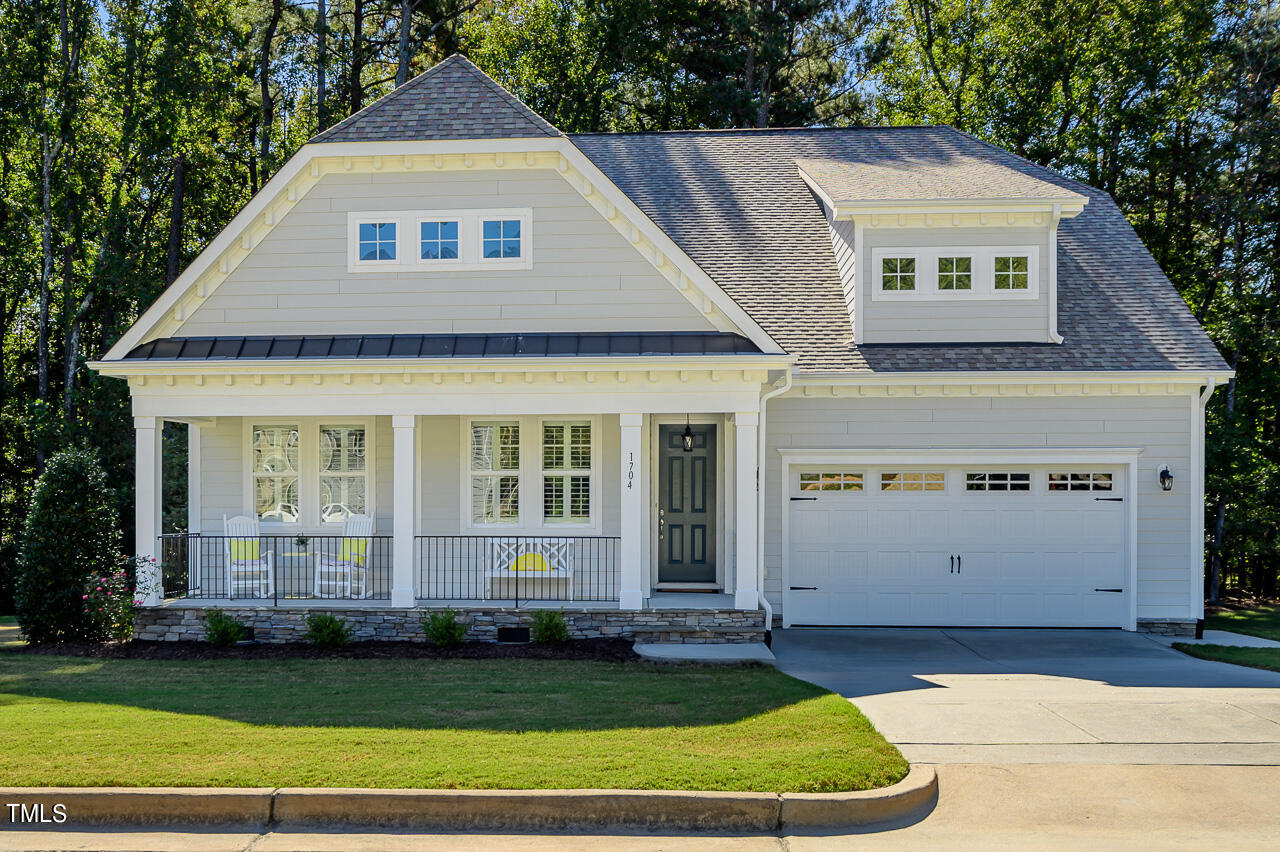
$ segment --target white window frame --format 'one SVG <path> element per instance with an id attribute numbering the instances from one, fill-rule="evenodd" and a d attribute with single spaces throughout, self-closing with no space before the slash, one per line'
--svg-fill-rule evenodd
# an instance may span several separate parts
<path id="1" fill-rule="evenodd" d="M 533 266 L 533 249 L 534 237 L 532 208 L 498 208 L 494 209 L 461 209 L 348 212 L 348 272 L 355 273 L 416 273 L 529 269 Z M 482 255 L 482 225 L 485 220 L 519 220 L 521 232 L 521 255 L 517 258 L 485 259 Z M 457 221 L 459 226 L 459 257 L 455 259 L 421 259 L 420 223 L 433 221 Z M 359 224 L 395 222 L 397 226 L 397 261 L 359 261 Z"/>
<path id="2" fill-rule="evenodd" d="M 1040 245 L 988 245 L 984 246 L 904 247 L 878 247 L 871 250 L 871 296 L 874 301 L 952 300 L 957 301 L 1038 299 L 1040 295 Z M 1024 290 L 996 290 L 994 266 L 996 256 L 1026 256 L 1028 260 L 1028 288 Z M 939 259 L 945 257 L 971 257 L 971 290 L 940 290 L 938 286 L 939 276 Z M 883 290 L 883 259 L 896 257 L 915 259 L 915 290 Z"/>
<path id="3" fill-rule="evenodd" d="M 321 426 L 360 426 L 365 429 L 366 501 L 365 514 L 376 518 L 376 468 L 377 464 L 375 418 L 334 416 L 330 417 L 257 417 L 245 416 L 242 425 L 244 514 L 252 518 L 256 517 L 253 486 L 252 432 L 255 426 L 297 425 L 299 432 L 299 521 L 295 523 L 260 521 L 264 531 L 290 531 L 311 529 L 329 532 L 342 527 L 343 521 L 321 522 L 320 517 L 320 497 L 319 430 Z"/>
<path id="4" fill-rule="evenodd" d="M 460 445 L 461 453 L 459 497 L 461 532 L 491 532 L 504 534 L 573 535 L 600 533 L 603 527 L 602 509 L 601 420 L 598 415 L 530 415 L 512 416 L 493 415 L 460 418 Z M 471 508 L 471 430 L 473 425 L 496 422 L 519 423 L 521 431 L 519 481 L 519 521 L 486 523 L 473 520 Z M 543 515 L 542 477 L 542 428 L 543 424 L 585 423 L 591 426 L 591 467 L 586 473 L 590 480 L 590 520 L 586 523 L 570 521 L 547 520 Z"/>

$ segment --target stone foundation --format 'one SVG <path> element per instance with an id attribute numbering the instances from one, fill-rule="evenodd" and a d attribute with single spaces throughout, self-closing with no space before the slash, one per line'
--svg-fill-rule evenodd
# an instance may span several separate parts
<path id="1" fill-rule="evenodd" d="M 764 615 L 759 611 L 696 609 L 649 610 L 635 611 L 572 609 L 559 610 L 568 622 L 570 638 L 620 638 L 649 643 L 743 643 L 764 641 Z M 442 608 L 384 609 L 358 609 L 230 606 L 217 607 L 253 629 L 256 640 L 273 643 L 303 641 L 307 629 L 305 619 L 312 612 L 328 612 L 352 625 L 355 640 L 395 640 L 426 641 L 420 621 L 425 613 L 436 612 Z M 205 637 L 205 608 L 170 605 L 139 610 L 135 620 L 135 637 L 141 640 L 164 641 L 203 641 Z M 459 620 L 468 626 L 466 641 L 495 642 L 500 627 L 530 627 L 533 613 L 526 609 L 486 608 L 458 610 Z"/>
<path id="2" fill-rule="evenodd" d="M 1138 618 L 1137 623 L 1137 632 L 1184 637 L 1194 637 L 1197 623 L 1196 619 L 1176 619 Z"/>

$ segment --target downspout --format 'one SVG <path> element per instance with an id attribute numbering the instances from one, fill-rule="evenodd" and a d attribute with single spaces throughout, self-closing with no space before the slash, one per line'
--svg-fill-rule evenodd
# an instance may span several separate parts
<path id="1" fill-rule="evenodd" d="M 1048 268 L 1048 334 L 1050 343 L 1061 344 L 1064 340 L 1058 328 L 1057 289 L 1057 269 L 1058 229 L 1061 216 L 1061 204 L 1055 203 L 1052 210 L 1049 228 L 1048 251 L 1049 249 Z"/>
<path id="2" fill-rule="evenodd" d="M 765 574 L 764 563 L 764 529 L 765 505 L 763 484 L 766 461 L 766 403 L 772 398 L 788 391 L 792 386 L 792 369 L 788 365 L 782 385 L 761 395 L 758 430 L 757 493 L 757 586 L 760 605 L 765 614 L 766 639 L 768 644 L 773 623 L 773 610 L 765 594 L 764 585 Z"/>

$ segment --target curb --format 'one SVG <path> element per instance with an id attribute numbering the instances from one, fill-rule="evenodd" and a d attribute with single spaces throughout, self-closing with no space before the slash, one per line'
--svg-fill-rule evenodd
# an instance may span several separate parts
<path id="1" fill-rule="evenodd" d="M 42 806 L 46 816 L 59 804 L 64 808 L 66 829 L 81 824 L 105 825 L 205 824 L 275 826 L 385 826 L 450 829 L 557 829 L 619 827 L 674 830 L 772 832 L 782 829 L 823 828 L 866 825 L 914 816 L 935 802 L 939 785 L 933 767 L 915 765 L 900 783 L 876 790 L 831 794 L 612 790 L 430 790 L 337 788 L 0 788 L 0 801 Z"/>

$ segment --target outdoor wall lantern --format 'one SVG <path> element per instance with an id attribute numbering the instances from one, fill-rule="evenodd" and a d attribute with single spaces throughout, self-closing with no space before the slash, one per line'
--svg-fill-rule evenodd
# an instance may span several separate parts
<path id="1" fill-rule="evenodd" d="M 694 434 L 691 428 L 688 415 L 686 415 L 686 426 L 682 436 L 682 448 L 684 452 L 691 453 L 694 448 Z"/>
<path id="2" fill-rule="evenodd" d="M 1168 492 L 1172 490 L 1174 481 L 1174 477 L 1169 467 L 1165 464 L 1159 472 L 1159 480 L 1162 491 Z"/>

